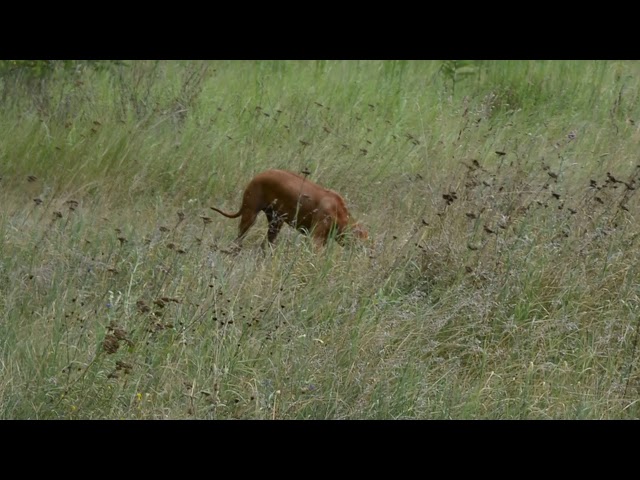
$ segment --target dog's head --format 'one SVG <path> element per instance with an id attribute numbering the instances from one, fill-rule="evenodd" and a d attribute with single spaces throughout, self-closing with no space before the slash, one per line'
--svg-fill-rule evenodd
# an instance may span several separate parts
<path id="1" fill-rule="evenodd" d="M 351 231 L 356 238 L 366 241 L 369 237 L 367 229 L 359 222 L 355 222 L 351 227 Z"/>
<path id="2" fill-rule="evenodd" d="M 354 222 L 350 224 L 336 237 L 340 244 L 345 245 L 346 243 L 350 243 L 356 239 L 362 241 L 367 241 L 369 237 L 367 229 L 359 222 Z"/>

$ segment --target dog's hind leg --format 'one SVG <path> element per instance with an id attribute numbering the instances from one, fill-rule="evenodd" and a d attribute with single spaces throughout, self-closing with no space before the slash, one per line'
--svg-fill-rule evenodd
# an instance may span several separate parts
<path id="1" fill-rule="evenodd" d="M 256 220 L 258 212 L 253 211 L 249 210 L 243 210 L 241 220 L 239 225 L 238 236 L 234 242 L 238 246 L 240 246 L 243 239 L 250 228 L 252 227 Z"/>

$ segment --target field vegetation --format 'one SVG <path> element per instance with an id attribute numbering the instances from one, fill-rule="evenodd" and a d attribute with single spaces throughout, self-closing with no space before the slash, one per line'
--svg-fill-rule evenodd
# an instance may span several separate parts
<path id="1" fill-rule="evenodd" d="M 640 63 L 624 61 L 0 61 L 0 419 L 616 419 L 640 416 L 638 342 L 640 323 L 640 194 Z M 370 242 L 341 246 L 334 241 L 318 252 L 308 238 L 285 226 L 274 248 L 260 248 L 268 227 L 262 214 L 237 255 L 228 253 L 239 224 L 210 210 L 210 205 L 236 212 L 245 186 L 252 176 L 270 167 L 310 172 L 309 179 L 343 194 L 353 215 L 369 228 Z"/>

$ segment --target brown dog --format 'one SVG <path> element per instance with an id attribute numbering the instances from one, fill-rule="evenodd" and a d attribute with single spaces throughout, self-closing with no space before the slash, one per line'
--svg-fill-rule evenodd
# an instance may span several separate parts
<path id="1" fill-rule="evenodd" d="M 368 232 L 350 217 L 344 200 L 338 193 L 324 188 L 295 173 L 273 169 L 259 174 L 250 181 L 244 192 L 242 204 L 239 211 L 234 214 L 229 214 L 211 206 L 211 209 L 229 218 L 241 218 L 238 237 L 235 242 L 239 245 L 249 229 L 254 223 L 260 211 L 264 211 L 268 220 L 268 242 L 273 244 L 284 222 L 304 233 L 311 233 L 317 246 L 326 244 L 331 232 L 335 227 L 337 240 L 341 243 L 345 233 L 350 230 L 357 238 L 368 239 Z"/>

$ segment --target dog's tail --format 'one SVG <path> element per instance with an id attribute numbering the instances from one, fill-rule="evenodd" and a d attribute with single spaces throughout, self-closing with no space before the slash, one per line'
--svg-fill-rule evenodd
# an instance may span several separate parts
<path id="1" fill-rule="evenodd" d="M 222 211 L 214 207 L 209 207 L 213 210 L 229 218 L 236 218 L 240 217 L 241 213 L 242 213 L 242 209 L 236 213 L 234 214 L 229 214 Z"/>

